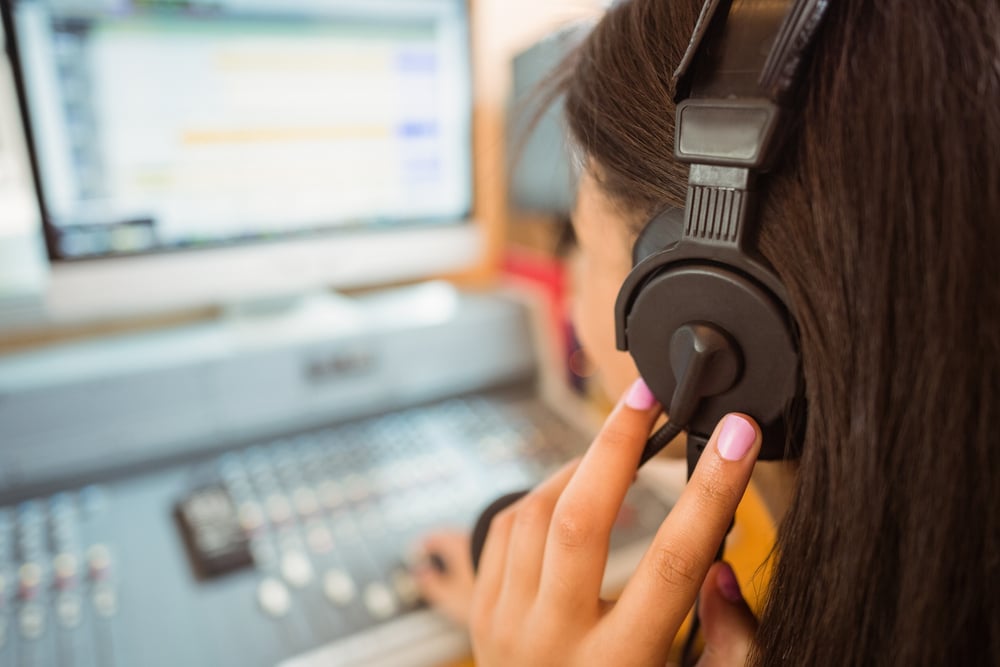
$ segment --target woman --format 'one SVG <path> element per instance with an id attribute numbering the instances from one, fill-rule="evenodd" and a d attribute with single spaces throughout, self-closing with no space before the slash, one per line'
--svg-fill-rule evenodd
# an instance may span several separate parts
<path id="1" fill-rule="evenodd" d="M 711 561 L 761 445 L 754 423 L 738 416 L 724 418 L 690 484 L 617 604 L 601 602 L 595 592 L 610 523 L 657 410 L 641 382 L 632 386 L 586 455 L 494 521 L 468 611 L 479 664 L 663 664 L 676 628 L 700 588 L 706 664 L 817 665 L 837 664 L 974 665 L 1000 663 L 1000 436 L 1000 284 L 996 269 L 1000 241 L 1000 4 L 973 0 L 842 0 L 829 6 L 797 102 L 797 132 L 763 192 L 759 247 L 786 285 L 797 320 L 808 411 L 803 448 L 776 546 L 775 568 L 759 627 L 740 595 L 730 568 Z M 701 4 L 699 0 L 632 0 L 612 8 L 570 61 L 562 85 L 569 128 L 586 161 L 574 220 L 580 247 L 577 323 L 584 345 L 620 391 L 634 369 L 613 351 L 613 300 L 630 266 L 630 249 L 645 220 L 668 205 L 683 206 L 686 166 L 673 161 L 673 72 L 686 48 Z M 462 587 L 472 576 L 458 564 L 447 577 L 427 568 L 419 577 L 427 597 L 456 614 L 464 613 Z M 449 553 L 453 540 L 430 538 L 428 548 Z"/>

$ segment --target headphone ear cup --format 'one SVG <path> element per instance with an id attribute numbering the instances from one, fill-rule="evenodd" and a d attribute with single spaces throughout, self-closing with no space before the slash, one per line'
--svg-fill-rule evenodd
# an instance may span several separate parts
<path id="1" fill-rule="evenodd" d="M 684 231 L 684 212 L 683 208 L 670 207 L 662 211 L 649 221 L 640 233 L 633 247 L 632 256 L 632 262 L 634 266 L 656 253 L 674 246 L 682 239 Z"/>
<path id="2" fill-rule="evenodd" d="M 791 325 L 784 304 L 756 280 L 725 267 L 695 260 L 669 264 L 645 280 L 633 299 L 625 323 L 628 350 L 649 387 L 663 405 L 669 406 L 679 381 L 671 362 L 671 343 L 675 333 L 685 325 L 707 324 L 721 332 L 734 344 L 741 362 L 735 383 L 719 394 L 703 397 L 687 427 L 692 432 L 708 436 L 726 412 L 746 412 L 757 420 L 765 435 L 760 460 L 784 459 L 792 453 L 787 450 L 789 428 L 786 420 L 800 390 L 798 356 Z"/>
<path id="3" fill-rule="evenodd" d="M 620 289 L 615 308 L 616 345 L 629 352 L 643 378 L 662 405 L 670 407 L 686 364 L 674 365 L 672 345 L 681 329 L 706 325 L 725 337 L 731 346 L 737 365 L 735 380 L 700 396 L 689 419 L 677 425 L 707 437 L 726 412 L 746 412 L 759 423 L 765 437 L 759 459 L 772 460 L 796 457 L 801 450 L 806 409 L 794 321 L 779 277 L 760 257 L 740 247 L 711 242 L 715 238 L 685 237 L 685 210 L 671 207 L 662 211 L 648 222 L 633 245 L 633 268 Z M 678 399 L 686 405 L 687 389 Z M 710 367 L 720 360 L 711 356 Z"/>

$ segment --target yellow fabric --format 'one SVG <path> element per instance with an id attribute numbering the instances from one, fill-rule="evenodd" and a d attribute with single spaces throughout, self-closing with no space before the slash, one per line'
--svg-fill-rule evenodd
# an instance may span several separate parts
<path id="1" fill-rule="evenodd" d="M 736 513 L 734 525 L 727 539 L 724 557 L 733 567 L 744 595 L 753 610 L 759 614 L 771 576 L 771 562 L 768 557 L 775 542 L 776 534 L 774 523 L 758 491 L 750 484 Z M 678 660 L 681 648 L 686 637 L 690 619 L 690 615 L 678 632 L 670 658 L 674 663 Z M 474 667 L 474 662 L 468 658 L 455 663 L 451 663 L 446 667 Z"/>

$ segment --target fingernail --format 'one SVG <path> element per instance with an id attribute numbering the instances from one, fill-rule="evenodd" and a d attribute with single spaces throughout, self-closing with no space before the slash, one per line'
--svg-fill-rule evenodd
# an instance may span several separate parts
<path id="1" fill-rule="evenodd" d="M 652 393 L 645 382 L 642 378 L 638 378 L 631 386 L 626 397 L 625 404 L 632 409 L 641 410 L 649 410 L 657 403 L 657 399 Z"/>
<path id="2" fill-rule="evenodd" d="M 405 559 L 408 564 L 410 570 L 415 573 L 422 571 L 432 571 L 442 575 L 447 574 L 448 566 L 444 557 L 440 554 L 434 551 L 430 550 L 421 545 L 411 549 Z"/>
<path id="3" fill-rule="evenodd" d="M 441 574 L 447 574 L 449 568 L 445 559 L 440 554 L 433 552 L 428 555 L 428 562 L 432 569 Z"/>
<path id="4" fill-rule="evenodd" d="M 724 598 L 729 601 L 735 603 L 742 601 L 743 597 L 734 572 L 728 563 L 722 563 L 716 578 L 716 582 L 719 589 Z"/>
<path id="5" fill-rule="evenodd" d="M 722 458 L 731 461 L 737 461 L 743 458 L 751 448 L 756 438 L 756 432 L 751 423 L 741 416 L 734 414 L 729 414 L 724 419 L 721 431 L 717 441 L 717 449 Z"/>

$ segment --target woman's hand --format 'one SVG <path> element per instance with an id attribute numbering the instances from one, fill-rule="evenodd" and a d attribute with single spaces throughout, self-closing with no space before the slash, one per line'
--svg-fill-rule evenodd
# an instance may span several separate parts
<path id="1" fill-rule="evenodd" d="M 475 580 L 471 558 L 470 538 L 467 532 L 453 531 L 441 531 L 425 538 L 419 548 L 414 575 L 422 596 L 427 601 L 437 610 L 461 626 L 468 626 Z"/>
<path id="2" fill-rule="evenodd" d="M 692 478 L 617 601 L 602 601 L 599 595 L 609 548 L 611 530 L 635 473 L 640 454 L 660 410 L 646 386 L 639 380 L 614 410 L 582 460 L 572 462 L 493 519 L 483 552 L 469 607 L 458 601 L 460 594 L 451 591 L 451 607 L 468 611 L 477 665 L 663 665 L 678 628 L 702 588 L 702 618 L 707 645 L 701 664 L 707 667 L 745 661 L 756 623 L 740 593 L 731 569 L 726 564 L 711 565 L 745 489 L 760 446 L 760 430 L 748 416 L 728 415 L 715 430 Z M 417 579 L 432 602 L 444 595 L 436 574 L 424 570 Z"/>

